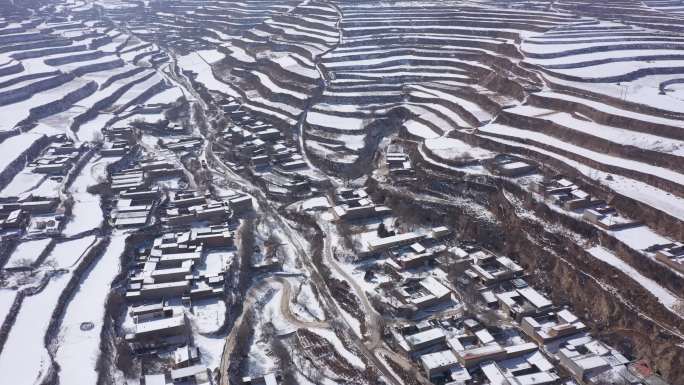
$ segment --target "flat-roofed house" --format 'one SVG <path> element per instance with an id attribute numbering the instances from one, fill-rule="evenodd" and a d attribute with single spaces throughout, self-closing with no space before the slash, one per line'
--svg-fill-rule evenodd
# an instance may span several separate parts
<path id="1" fill-rule="evenodd" d="M 400 300 L 405 303 L 412 305 L 419 309 L 423 309 L 451 299 L 451 290 L 442 284 L 433 277 L 428 277 L 399 289 Z"/>
<path id="2" fill-rule="evenodd" d="M 207 370 L 206 366 L 199 364 L 194 365 L 190 366 L 171 370 L 171 378 L 174 383 L 193 381 L 190 383 L 200 384 L 205 383 L 209 381 L 209 374 Z"/>
<path id="3" fill-rule="evenodd" d="M 484 285 L 490 285 L 494 283 L 513 278 L 523 273 L 523 268 L 508 257 L 502 256 L 496 256 L 490 253 L 483 251 L 477 251 L 471 255 L 472 263 L 469 269 L 476 275 L 478 280 Z"/>
<path id="4" fill-rule="evenodd" d="M 445 373 L 460 366 L 459 362 L 454 353 L 450 350 L 444 350 L 420 356 L 420 362 L 428 378 L 434 377 Z"/>
<path id="5" fill-rule="evenodd" d="M 133 333 L 126 335 L 126 340 L 154 339 L 185 334 L 187 332 L 185 316 L 179 315 L 174 317 L 158 319 L 135 324 L 135 329 Z"/>
<path id="6" fill-rule="evenodd" d="M 584 336 L 566 341 L 558 351 L 556 357 L 561 365 L 566 369 L 579 381 L 585 383 L 592 378 L 610 370 L 612 367 L 624 365 L 629 362 L 622 354 L 612 349 L 603 343 L 588 336 Z"/>
<path id="7" fill-rule="evenodd" d="M 156 299 L 156 300 L 175 297 L 179 297 L 190 290 L 190 281 L 186 280 L 178 281 L 159 283 L 139 283 L 131 284 L 129 290 L 126 294 L 126 298 L 130 300 L 149 299 Z"/>
<path id="8" fill-rule="evenodd" d="M 404 233 L 391 236 L 383 238 L 375 238 L 368 241 L 368 249 L 373 252 L 381 252 L 389 249 L 394 247 L 403 246 L 409 245 L 415 242 L 419 241 L 425 237 L 423 234 L 411 232 L 409 233 Z"/>
<path id="9" fill-rule="evenodd" d="M 200 359 L 200 352 L 198 347 L 194 346 L 185 345 L 176 349 L 174 352 L 174 367 L 179 368 L 186 367 L 194 365 L 198 363 Z"/>
<path id="10" fill-rule="evenodd" d="M 521 329 L 531 338 L 540 344 L 544 344 L 555 339 L 572 335 L 580 332 L 586 330 L 587 326 L 566 308 L 557 312 L 550 311 L 537 315 L 523 317 L 521 323 Z"/>
<path id="11" fill-rule="evenodd" d="M 551 301 L 530 286 L 496 294 L 500 307 L 512 318 L 520 322 L 523 317 L 530 315 L 538 314 L 551 309 L 552 305 Z"/>
<path id="12" fill-rule="evenodd" d="M 144 385 L 166 385 L 166 376 L 163 374 L 149 374 L 144 376 L 142 381 L 141 384 Z"/>
<path id="13" fill-rule="evenodd" d="M 406 336 L 404 338 L 411 350 L 412 351 L 420 350 L 437 344 L 445 341 L 446 337 L 443 329 L 438 327 L 428 329 L 417 333 Z"/>
<path id="14" fill-rule="evenodd" d="M 461 351 L 457 351 L 455 355 L 460 363 L 464 368 L 470 368 L 486 361 L 505 359 L 508 355 L 504 348 L 497 344 L 491 344 L 467 349 Z"/>
<path id="15" fill-rule="evenodd" d="M 656 252 L 656 259 L 677 270 L 680 272 L 684 273 L 684 244 L 679 242 L 662 248 Z"/>
<path id="16" fill-rule="evenodd" d="M 273 373 L 268 373 L 258 377 L 242 377 L 242 384 L 247 385 L 278 385 L 280 380 L 280 376 Z"/>

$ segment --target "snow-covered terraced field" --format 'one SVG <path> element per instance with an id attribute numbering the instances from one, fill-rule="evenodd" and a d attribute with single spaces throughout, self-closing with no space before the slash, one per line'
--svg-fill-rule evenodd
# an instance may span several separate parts
<path id="1" fill-rule="evenodd" d="M 447 163 L 463 151 L 456 147 L 450 155 L 445 145 L 457 130 L 462 135 L 481 135 L 491 140 L 522 141 L 528 150 L 537 148 L 572 161 L 572 165 L 610 174 L 623 184 L 602 183 L 607 187 L 663 212 L 684 194 L 682 183 L 684 140 L 682 121 L 684 110 L 676 92 L 684 57 L 681 53 L 684 36 L 676 32 L 680 22 L 674 17 L 659 15 L 660 9 L 642 3 L 610 1 L 607 6 L 616 15 L 613 21 L 597 20 L 600 8 L 588 1 L 563 1 L 552 6 L 486 1 L 477 6 L 456 1 L 435 3 L 386 2 L 382 3 L 309 1 L 267 18 L 242 30 L 240 37 L 220 36 L 218 50 L 227 56 L 222 60 L 212 62 L 213 76 L 203 82 L 215 84 L 211 88 L 240 98 L 245 108 L 290 129 L 302 130 L 304 150 L 322 165 L 347 167 L 371 156 L 376 136 L 392 130 L 403 131 L 420 141 L 430 140 L 432 144 L 423 148 L 437 161 L 439 152 Z M 643 200 L 645 194 L 635 194 L 624 186 L 647 186 L 660 198 Z M 487 153 L 488 149 L 473 148 L 469 155 Z M 679 217 L 676 210 L 667 210 L 664 214 Z M 438 152 L 430 151 L 439 142 Z M 535 152 L 524 152 L 534 158 Z"/>
<path id="2" fill-rule="evenodd" d="M 4 63 L 0 71 L 0 111 L 4 117 L 0 127 L 1 131 L 14 132 L 20 127 L 25 130 L 33 127 L 37 121 L 59 114 L 71 117 L 70 129 L 77 131 L 82 123 L 96 118 L 99 111 L 116 107 L 124 108 L 133 103 L 140 103 L 167 87 L 160 75 L 155 74 L 155 67 L 163 61 L 161 56 L 165 56 L 157 46 L 123 33 L 113 33 L 110 23 L 96 21 L 52 22 L 37 15 L 19 33 L 9 28 L 6 34 L 0 28 L 0 41 L 4 42 L 0 53 L 0 63 Z M 93 140 L 92 135 L 85 135 L 84 140 Z M 65 132 L 64 127 L 54 127 L 58 131 Z M 157 60 L 151 60 L 154 54 Z"/>
<path id="3" fill-rule="evenodd" d="M 316 157 L 330 164 L 355 162 L 364 157 L 354 143 L 366 142 L 365 137 L 373 128 L 367 127 L 372 118 L 382 118 L 394 110 L 402 110 L 411 117 L 411 123 L 404 124 L 410 132 L 418 130 L 417 137 L 434 137 L 442 135 L 453 129 L 477 126 L 491 118 L 490 108 L 497 107 L 497 103 L 474 97 L 479 82 L 495 77 L 484 61 L 500 51 L 510 50 L 519 37 L 541 32 L 548 28 L 569 22 L 568 16 L 534 13 L 504 11 L 477 7 L 464 7 L 457 11 L 445 4 L 379 3 L 381 4 L 339 2 L 336 7 L 340 14 L 339 23 L 340 37 L 339 44 L 322 56 L 319 67 L 325 86 L 320 98 L 312 105 L 304 126 L 305 146 Z M 316 123 L 322 113 L 328 124 Z M 345 145 L 351 135 L 356 136 L 349 146 Z M 321 135 L 321 131 L 328 132 L 324 139 Z"/>

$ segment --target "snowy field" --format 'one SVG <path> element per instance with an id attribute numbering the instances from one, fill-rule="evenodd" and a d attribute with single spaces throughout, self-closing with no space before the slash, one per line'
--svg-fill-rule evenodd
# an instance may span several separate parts
<path id="1" fill-rule="evenodd" d="M 72 275 L 67 273 L 52 278 L 47 287 L 37 294 L 24 299 L 15 323 L 10 332 L 0 357 L 0 370 L 3 374 L 3 381 L 15 385 L 34 385 L 42 382 L 51 366 L 51 359 L 44 344 L 45 334 L 58 299 Z"/>
<path id="2" fill-rule="evenodd" d="M 96 362 L 100 352 L 100 335 L 104 320 L 105 304 L 110 288 L 110 283 L 120 268 L 120 257 L 124 250 L 125 244 L 125 234 L 115 234 L 104 253 L 94 266 L 86 274 L 80 283 L 80 286 L 68 306 L 60 327 L 56 360 L 60 367 L 59 379 L 61 383 L 69 384 L 84 383 L 95 384 L 97 380 Z M 80 327 L 85 323 L 92 323 L 92 328 L 84 330 Z"/>
<path id="3" fill-rule="evenodd" d="M 25 241 L 18 245 L 12 254 L 5 267 L 27 266 L 34 263 L 40 255 L 47 247 L 51 240 L 50 238 Z"/>

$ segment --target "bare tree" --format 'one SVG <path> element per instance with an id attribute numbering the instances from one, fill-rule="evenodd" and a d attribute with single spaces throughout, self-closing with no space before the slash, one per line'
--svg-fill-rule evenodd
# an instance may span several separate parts
<path id="1" fill-rule="evenodd" d="M 672 309 L 674 312 L 682 317 L 684 317 L 684 300 L 679 299 L 672 307 Z"/>

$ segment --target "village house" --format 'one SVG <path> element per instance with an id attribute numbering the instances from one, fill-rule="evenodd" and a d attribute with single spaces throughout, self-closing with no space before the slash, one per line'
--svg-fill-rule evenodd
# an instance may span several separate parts
<path id="1" fill-rule="evenodd" d="M 0 202 L 0 229 L 18 232 L 27 229 L 28 234 L 35 235 L 43 234 L 47 235 L 59 233 L 62 216 L 48 213 L 54 213 L 59 203 L 59 199 L 55 198 L 44 199 L 44 198 L 30 196 L 20 199 L 13 197 L 3 198 Z"/>
<path id="2" fill-rule="evenodd" d="M 177 138 L 165 140 L 162 140 L 161 147 L 169 150 L 178 152 L 183 151 L 190 152 L 188 151 L 193 151 L 201 147 L 203 140 L 201 137 L 188 137 L 184 138 Z"/>
<path id="3" fill-rule="evenodd" d="M 110 176 L 110 187 L 113 192 L 116 193 L 122 192 L 127 190 L 147 188 L 149 182 L 143 170 L 138 168 L 134 168 L 132 169 L 127 169 L 112 173 Z"/>
<path id="4" fill-rule="evenodd" d="M 390 144 L 387 149 L 386 156 L 385 158 L 387 167 L 391 175 L 400 176 L 407 176 L 412 175 L 414 171 L 412 167 L 410 159 L 408 155 L 400 145 Z"/>
<path id="5" fill-rule="evenodd" d="M 172 226 L 186 225 L 194 222 L 207 222 L 213 224 L 217 224 L 226 221 L 230 218 L 232 213 L 227 202 L 212 202 L 199 205 L 186 207 L 174 207 L 166 209 L 162 221 L 163 225 Z"/>
<path id="6" fill-rule="evenodd" d="M 301 155 L 297 154 L 293 154 L 288 157 L 290 158 L 280 160 L 276 164 L 276 169 L 280 169 L 287 172 L 298 170 L 307 167 L 307 163 Z"/>
<path id="7" fill-rule="evenodd" d="M 583 383 L 588 384 L 594 383 L 599 376 L 615 368 L 623 368 L 629 361 L 623 355 L 599 341 L 589 336 L 583 336 L 566 341 L 557 352 L 556 357 L 562 366 L 570 372 L 574 378 Z"/>
<path id="8" fill-rule="evenodd" d="M 46 235 L 55 235 L 60 233 L 60 229 L 63 222 L 64 217 L 61 215 L 53 214 L 51 215 L 40 215 L 32 216 L 26 229 L 27 234 L 31 236 Z"/>
<path id="9" fill-rule="evenodd" d="M 459 336 L 448 339 L 447 344 L 452 350 L 460 364 L 464 367 L 469 369 L 489 361 L 499 361 L 529 354 L 537 350 L 537 344 L 530 342 L 523 342 L 505 346 L 495 339 L 487 329 L 484 328 L 474 331 L 472 335 Z"/>
<path id="10" fill-rule="evenodd" d="M 480 251 L 470 254 L 471 263 L 466 273 L 486 287 L 494 283 L 512 279 L 518 276 L 522 275 L 523 271 L 522 267 L 509 258 L 504 256 L 497 256 L 481 249 Z"/>
<path id="11" fill-rule="evenodd" d="M 538 351 L 526 353 L 517 357 L 496 361 L 485 362 L 480 367 L 485 377 L 491 384 L 528 385 L 547 385 L 556 384 L 560 378 L 556 372 L 554 366 Z"/>
<path id="12" fill-rule="evenodd" d="M 59 199 L 55 198 L 38 198 L 28 197 L 28 198 L 19 200 L 14 203 L 19 205 L 15 209 L 19 208 L 31 214 L 41 214 L 54 212 L 59 204 Z M 0 207 L 8 207 L 7 204 L 2 204 Z"/>
<path id="13" fill-rule="evenodd" d="M 133 283 L 129 284 L 129 289 L 126 294 L 126 299 L 130 301 L 143 300 L 157 300 L 176 297 L 180 297 L 190 289 L 190 281 L 186 280 L 160 283 L 151 282 Z"/>
<path id="14" fill-rule="evenodd" d="M 277 168 L 273 168 L 269 171 L 263 172 L 258 174 L 261 179 L 265 182 L 269 193 L 273 196 L 277 196 L 285 199 L 296 198 L 300 199 L 311 195 L 311 184 L 310 179 L 299 174 L 282 172 Z"/>
<path id="15" fill-rule="evenodd" d="M 373 253 L 381 253 L 396 247 L 411 245 L 425 238 L 426 234 L 413 232 L 398 234 L 382 238 L 374 238 L 369 240 L 367 245 L 368 250 Z"/>
<path id="16" fill-rule="evenodd" d="M 604 206 L 594 207 L 583 212 L 583 219 L 605 230 L 614 230 L 637 225 L 641 223 L 622 216 L 612 207 L 605 205 Z"/>
<path id="17" fill-rule="evenodd" d="M 332 208 L 335 218 L 339 220 L 346 221 L 364 219 L 378 215 L 375 204 L 369 199 L 362 199 L 357 201 L 335 206 Z"/>
<path id="18" fill-rule="evenodd" d="M 578 187 L 573 183 L 567 179 L 563 178 L 549 178 L 545 177 L 541 180 L 535 181 L 531 184 L 531 189 L 547 198 L 552 196 L 569 194 L 572 190 Z"/>
<path id="19" fill-rule="evenodd" d="M 139 227 L 147 224 L 150 218 L 152 212 L 160 195 L 160 191 L 156 188 L 150 189 L 135 188 L 137 189 L 129 189 L 124 192 L 119 193 L 116 203 L 111 215 L 113 221 L 113 225 L 118 228 Z"/>
<path id="20" fill-rule="evenodd" d="M 222 101 L 219 105 L 222 110 L 227 113 L 230 113 L 240 108 L 240 104 L 236 101 L 234 97 L 227 97 L 226 99 Z"/>
<path id="21" fill-rule="evenodd" d="M 188 242 L 195 244 L 200 244 L 206 247 L 226 247 L 233 246 L 234 242 L 234 233 L 228 226 L 222 225 L 216 225 L 212 226 L 199 228 L 194 228 L 189 232 L 188 237 L 189 237 Z"/>
<path id="22" fill-rule="evenodd" d="M 451 350 L 445 350 L 422 355 L 419 360 L 428 378 L 432 378 L 441 376 L 446 377 L 448 373 L 456 369 L 456 370 L 461 369 L 460 364 L 455 355 Z"/>
<path id="23" fill-rule="evenodd" d="M 388 265 L 398 271 L 415 268 L 427 265 L 436 258 L 437 254 L 434 250 L 434 248 L 428 249 L 418 242 L 417 242 L 405 247 L 389 250 L 390 259 L 387 262 Z"/>
<path id="24" fill-rule="evenodd" d="M 520 288 L 505 292 L 496 294 L 501 309 L 513 319 L 520 322 L 523 317 L 535 315 L 539 314 L 552 308 L 552 303 L 544 296 L 531 287 L 527 286 L 528 287 Z"/>
<path id="25" fill-rule="evenodd" d="M 173 382 L 176 383 L 185 382 L 183 383 L 200 384 L 209 383 L 210 374 L 206 366 L 199 364 L 194 365 L 175 369 L 172 369 L 170 375 Z"/>
<path id="26" fill-rule="evenodd" d="M 252 198 L 248 195 L 238 193 L 224 198 L 230 202 L 230 207 L 236 215 L 237 215 L 253 210 L 253 205 Z"/>
<path id="27" fill-rule="evenodd" d="M 166 376 L 165 374 L 147 374 L 149 375 L 144 375 L 141 381 L 141 385 L 167 385 L 167 381 Z"/>
<path id="28" fill-rule="evenodd" d="M 258 169 L 263 169 L 269 166 L 270 166 L 270 159 L 268 155 L 256 155 L 251 157 L 250 162 L 251 165 L 253 169 L 257 170 Z"/>
<path id="29" fill-rule="evenodd" d="M 515 156 L 507 154 L 501 154 L 496 156 L 492 159 L 484 163 L 487 169 L 494 174 L 509 177 L 518 177 L 532 172 L 536 170 L 537 166 L 525 159 Z"/>
<path id="30" fill-rule="evenodd" d="M 119 140 L 127 142 L 135 138 L 135 132 L 132 127 L 114 127 L 110 126 L 104 128 L 103 131 L 106 137 L 110 141 L 115 141 Z"/>
<path id="31" fill-rule="evenodd" d="M 659 249 L 655 254 L 657 260 L 664 263 L 669 266 L 678 271 L 684 273 L 684 243 L 678 242 L 666 246 Z"/>
<path id="32" fill-rule="evenodd" d="M 28 165 L 34 173 L 65 175 L 76 162 L 80 156 L 81 152 L 81 146 L 75 146 L 71 141 L 65 142 L 54 143 L 44 150 L 40 157 L 36 159 Z"/>
<path id="33" fill-rule="evenodd" d="M 244 377 L 242 379 L 242 384 L 247 385 L 278 385 L 281 379 L 280 375 L 273 373 L 269 373 L 262 376 L 258 376 Z"/>
<path id="34" fill-rule="evenodd" d="M 0 213 L 0 228 L 4 230 L 5 229 L 23 229 L 26 225 L 30 219 L 30 215 L 27 212 L 20 209 L 10 211 L 8 214 Z"/>
<path id="35" fill-rule="evenodd" d="M 199 363 L 200 359 L 200 352 L 199 348 L 195 346 L 186 345 L 177 348 L 174 352 L 174 369 L 188 367 Z"/>
<path id="36" fill-rule="evenodd" d="M 406 343 L 406 353 L 410 353 L 416 351 L 446 342 L 446 336 L 443 329 L 439 327 L 434 327 L 429 329 L 420 331 L 416 333 L 405 336 L 403 338 Z"/>
<path id="37" fill-rule="evenodd" d="M 262 125 L 264 126 L 252 128 L 256 137 L 264 141 L 268 142 L 272 142 L 278 140 L 281 136 L 281 132 L 271 126 L 267 125 Z"/>
<path id="38" fill-rule="evenodd" d="M 405 284 L 397 289 L 397 294 L 399 301 L 409 306 L 419 309 L 423 309 L 451 300 L 451 290 L 432 276 L 418 280 L 410 280 Z"/>
<path id="39" fill-rule="evenodd" d="M 125 339 L 130 342 L 136 341 L 140 342 L 144 340 L 155 340 L 162 339 L 165 337 L 184 335 L 187 333 L 186 320 L 184 315 L 180 315 L 170 317 L 151 320 L 146 322 L 136 323 L 133 332 L 126 335 Z"/>
<path id="40" fill-rule="evenodd" d="M 131 316 L 135 323 L 139 323 L 151 320 L 163 318 L 170 318 L 173 314 L 173 309 L 170 307 L 164 305 L 164 302 L 160 302 L 151 304 L 131 307 L 129 311 L 129 315 Z"/>
<path id="41" fill-rule="evenodd" d="M 539 344 L 543 345 L 548 342 L 555 339 L 575 334 L 587 329 L 586 325 L 567 309 L 557 311 L 550 311 L 532 316 L 523 317 L 521 321 L 521 329 L 531 338 Z"/>
<path id="42" fill-rule="evenodd" d="M 117 140 L 105 142 L 103 146 L 99 150 L 101 156 L 105 157 L 112 156 L 120 156 L 130 153 L 131 148 L 127 141 L 118 139 Z"/>
<path id="43" fill-rule="evenodd" d="M 175 176 L 179 176 L 183 175 L 182 168 L 174 162 L 164 159 L 151 158 L 153 159 L 142 160 L 138 163 L 140 168 L 144 171 L 147 176 L 152 179 L 164 177 Z"/>
<path id="44" fill-rule="evenodd" d="M 176 191 L 169 194 L 169 206 L 183 208 L 181 207 L 186 207 L 199 205 L 207 203 L 208 198 L 210 194 L 203 194 L 197 191 L 191 190 L 186 190 L 182 191 Z"/>

